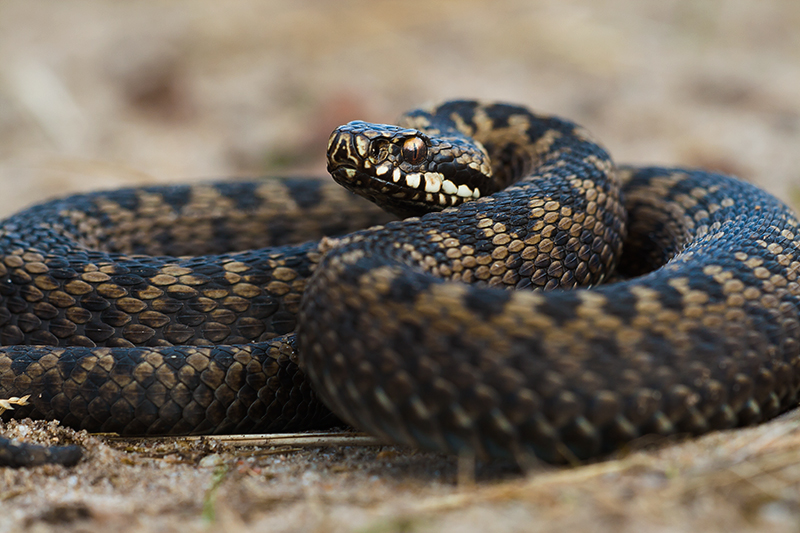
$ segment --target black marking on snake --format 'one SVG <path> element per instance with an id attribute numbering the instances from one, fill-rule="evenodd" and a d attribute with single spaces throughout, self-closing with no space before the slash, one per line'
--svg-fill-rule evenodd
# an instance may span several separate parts
<path id="1" fill-rule="evenodd" d="M 217 184 L 216 188 L 221 195 L 234 201 L 237 209 L 244 211 L 250 210 L 260 205 L 261 201 L 257 195 L 258 184 L 253 182 L 233 182 L 227 183 Z"/>
<path id="2" fill-rule="evenodd" d="M 107 199 L 119 205 L 120 208 L 130 211 L 137 211 L 140 207 L 140 200 L 138 195 L 131 189 L 120 189 L 122 190 L 112 192 L 108 194 Z M 76 197 L 76 207 L 80 208 L 83 199 L 77 199 L 80 197 Z M 84 210 L 93 210 L 94 206 L 85 204 Z M 148 192 L 152 192 L 154 188 L 145 188 L 144 191 Z M 114 223 L 110 219 L 106 218 L 107 222 L 110 224 Z"/>
<path id="3" fill-rule="evenodd" d="M 191 200 L 192 188 L 188 186 L 172 186 L 170 187 L 158 188 L 153 191 L 157 194 L 161 195 L 165 203 L 166 203 L 176 211 L 179 211 L 187 205 Z"/>
<path id="4" fill-rule="evenodd" d="M 617 175 L 606 152 L 567 120 L 536 115 L 518 106 L 459 101 L 401 117 L 400 126 L 441 132 L 449 141 L 418 165 L 433 174 L 411 178 L 432 189 L 433 210 L 454 202 L 460 206 L 361 231 L 346 221 L 283 219 L 262 230 L 279 247 L 242 252 L 224 249 L 224 243 L 252 230 L 243 219 L 218 213 L 208 230 L 190 225 L 172 232 L 146 231 L 126 245 L 124 231 L 115 251 L 122 254 L 151 249 L 162 255 L 181 242 L 182 232 L 198 231 L 229 255 L 126 257 L 86 248 L 72 239 L 107 245 L 98 229 L 114 230 L 119 209 L 151 221 L 141 193 L 159 198 L 177 222 L 194 199 L 194 186 L 152 187 L 75 196 L 34 207 L 10 218 L 0 226 L 0 340 L 4 343 L 59 343 L 65 346 L 8 346 L 0 349 L 0 398 L 32 394 L 31 403 L 10 414 L 56 419 L 79 428 L 140 434 L 285 430 L 332 422 L 320 399 L 346 421 L 395 442 L 447 452 L 563 462 L 606 454 L 645 434 L 700 433 L 763 421 L 795 405 L 800 387 L 800 232 L 796 215 L 768 194 L 733 178 L 700 171 L 658 168 L 624 169 Z M 403 163 L 399 146 L 391 145 L 392 166 L 361 166 L 355 134 L 392 142 L 399 129 L 360 123 L 334 131 L 329 166 L 335 179 L 347 187 L 374 181 L 376 168 L 391 179 Z M 321 206 L 331 183 L 286 179 L 282 190 L 304 211 Z M 216 191 L 233 201 L 232 215 L 261 209 L 260 183 L 214 184 Z M 290 245 L 284 240 L 301 226 L 316 225 L 314 236 L 355 232 L 337 241 Z M 394 187 L 391 210 L 419 214 L 419 201 Z M 618 264 L 641 276 L 603 286 Z M 17 449 L 0 441 L 0 451 L 16 466 L 26 465 Z M 461 185 L 480 189 L 477 202 L 451 191 Z M 474 151 L 460 152 L 471 145 L 460 125 L 476 133 Z M 531 159 L 528 149 L 539 141 L 540 157 Z M 563 292 L 578 281 L 593 288 Z M 36 462 L 61 459 L 54 453 L 37 456 Z M 456 160 L 472 162 L 470 170 L 455 167 Z M 516 289 L 545 288 L 541 294 Z"/>
<path id="5" fill-rule="evenodd" d="M 510 293 L 506 292 L 497 292 L 487 293 L 469 288 L 464 298 L 465 307 L 486 319 L 492 316 L 501 314 L 506 304 L 510 298 Z"/>
<path id="6" fill-rule="evenodd" d="M 416 298 L 418 294 L 427 290 L 430 286 L 437 281 L 421 275 L 411 277 L 404 277 L 396 278 L 391 281 L 387 295 L 392 301 L 399 302 L 412 303 Z M 363 271 L 369 271 L 368 268 Z"/>
<path id="7" fill-rule="evenodd" d="M 311 179 L 306 180 L 299 179 L 295 180 L 287 180 L 285 184 L 289 193 L 294 201 L 302 208 L 309 208 L 318 204 L 322 201 L 321 188 L 321 183 L 319 180 Z"/>

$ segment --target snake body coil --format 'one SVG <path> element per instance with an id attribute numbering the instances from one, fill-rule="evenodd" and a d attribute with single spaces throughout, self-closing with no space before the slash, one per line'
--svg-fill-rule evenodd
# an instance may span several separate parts
<path id="1" fill-rule="evenodd" d="M 0 398 L 33 394 L 32 406 L 18 408 L 16 414 L 58 419 L 74 427 L 134 434 L 257 431 L 298 428 L 331 421 L 314 394 L 346 421 L 395 442 L 448 452 L 560 462 L 606 453 L 644 434 L 698 433 L 762 421 L 796 404 L 800 380 L 800 234 L 797 218 L 785 205 L 759 189 L 729 177 L 699 171 L 653 168 L 615 170 L 607 154 L 574 124 L 509 105 L 450 102 L 431 110 L 407 113 L 399 128 L 355 122 L 334 131 L 329 147 L 329 169 L 338 182 L 408 218 L 363 230 L 359 228 L 386 221 L 378 212 L 317 181 L 296 181 L 136 189 L 79 196 L 38 206 L 6 220 L 0 230 L 0 368 Z M 337 234 L 343 237 L 289 246 L 295 235 L 309 240 Z M 295 349 L 311 385 L 295 365 Z"/>

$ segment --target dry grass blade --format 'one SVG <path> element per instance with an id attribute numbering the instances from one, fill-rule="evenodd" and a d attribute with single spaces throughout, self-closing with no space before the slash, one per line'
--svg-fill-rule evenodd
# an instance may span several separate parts
<path id="1" fill-rule="evenodd" d="M 306 433 L 266 434 L 244 435 L 215 435 L 172 437 L 108 437 L 113 440 L 140 441 L 174 439 L 186 442 L 206 441 L 217 442 L 235 446 L 249 446 L 313 447 L 346 446 L 378 446 L 388 444 L 376 438 L 362 433 L 320 432 L 309 432 Z"/>
<path id="2" fill-rule="evenodd" d="M 27 401 L 30 397 L 30 394 L 22 397 L 13 397 L 6 399 L 0 399 L 0 414 L 4 413 L 5 411 L 14 409 L 13 405 L 21 406 L 28 405 Z"/>

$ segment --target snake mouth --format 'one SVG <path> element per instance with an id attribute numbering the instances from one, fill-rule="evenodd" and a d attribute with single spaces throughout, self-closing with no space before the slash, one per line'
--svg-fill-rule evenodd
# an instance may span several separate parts
<path id="1" fill-rule="evenodd" d="M 380 206 L 386 211 L 403 218 L 410 216 L 419 216 L 436 209 L 436 205 L 431 203 L 429 198 L 426 202 L 424 192 L 406 185 L 404 179 L 397 183 L 382 176 L 378 176 L 366 169 L 360 164 L 348 156 L 349 150 L 354 148 L 351 140 L 339 139 L 333 145 L 335 150 L 329 151 L 328 172 L 337 183 L 354 193 L 363 197 Z M 343 142 L 348 142 L 348 146 L 341 146 Z"/>

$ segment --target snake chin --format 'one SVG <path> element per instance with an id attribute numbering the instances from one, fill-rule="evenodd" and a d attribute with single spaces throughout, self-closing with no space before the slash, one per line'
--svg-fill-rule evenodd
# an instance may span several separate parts
<path id="1" fill-rule="evenodd" d="M 413 216 L 419 216 L 438 209 L 424 201 L 424 195 L 419 199 L 420 193 L 413 189 L 381 180 L 363 172 L 355 171 L 349 167 L 339 167 L 328 171 L 336 182 L 352 192 L 382 206 L 384 210 L 401 218 L 405 218 Z"/>

